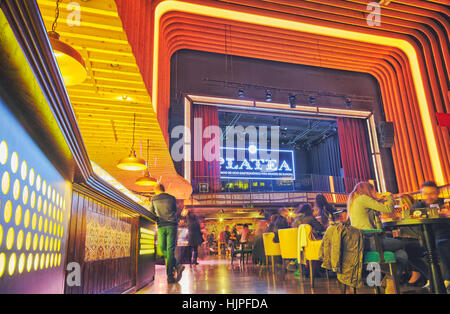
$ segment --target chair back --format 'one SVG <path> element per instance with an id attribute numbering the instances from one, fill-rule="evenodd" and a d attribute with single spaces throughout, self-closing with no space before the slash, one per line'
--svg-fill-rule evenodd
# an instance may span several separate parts
<path id="1" fill-rule="evenodd" d="M 278 230 L 279 239 L 280 243 L 280 247 L 281 255 L 283 259 L 296 259 L 298 256 L 298 229 L 296 228 L 289 228 L 285 229 L 282 229 Z"/>
<path id="2" fill-rule="evenodd" d="M 321 243 L 321 240 L 314 240 L 312 236 L 312 227 L 308 224 L 301 224 L 298 229 L 298 239 L 299 247 L 302 248 L 303 246 L 304 256 L 305 260 L 319 260 L 319 251 Z"/>
<path id="3" fill-rule="evenodd" d="M 273 240 L 275 236 L 275 234 L 271 232 L 269 233 L 264 233 L 263 236 L 263 242 L 265 254 L 267 256 L 276 256 L 281 255 L 280 247 L 280 243 L 274 243 Z"/>

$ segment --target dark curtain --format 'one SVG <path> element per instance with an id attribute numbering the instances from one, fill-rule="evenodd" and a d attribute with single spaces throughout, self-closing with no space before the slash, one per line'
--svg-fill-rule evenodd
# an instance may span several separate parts
<path id="1" fill-rule="evenodd" d="M 220 156 L 220 137 L 216 136 L 216 134 L 212 134 L 211 137 L 205 138 L 199 134 L 195 138 L 193 133 L 192 137 L 194 145 L 194 155 L 196 147 L 202 151 L 197 153 L 201 154 L 201 161 L 196 161 L 194 156 L 194 188 L 198 188 L 198 183 L 207 183 L 209 186 L 210 192 L 221 192 L 220 173 L 220 163 L 219 159 L 211 161 L 206 160 L 203 152 L 205 144 L 213 142 L 210 153 L 213 155 Z M 218 113 L 218 108 L 214 106 L 194 105 L 193 112 L 193 118 L 202 118 L 201 135 L 208 126 L 219 126 Z M 201 143 L 201 146 L 197 146 L 199 142 Z"/>
<path id="2" fill-rule="evenodd" d="M 326 141 L 317 145 L 312 148 L 310 155 L 310 161 L 312 173 L 316 174 L 339 177 L 341 176 L 341 170 L 342 166 L 340 152 L 339 142 L 338 135 L 335 135 L 326 139 Z"/>
<path id="3" fill-rule="evenodd" d="M 342 118 L 338 118 L 338 130 L 342 163 L 345 180 L 346 191 L 350 193 L 353 189 L 356 183 L 362 181 L 367 181 L 371 179 L 370 174 L 369 153 L 368 155 L 367 143 L 364 125 L 365 121 L 361 119 Z"/>

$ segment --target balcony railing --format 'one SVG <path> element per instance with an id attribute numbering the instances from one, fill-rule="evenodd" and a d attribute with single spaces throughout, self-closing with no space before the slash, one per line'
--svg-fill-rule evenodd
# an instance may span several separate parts
<path id="1" fill-rule="evenodd" d="M 325 192 L 346 193 L 345 188 L 345 183 L 344 178 L 332 176 L 312 174 L 301 174 L 297 176 L 295 181 L 290 180 L 282 181 L 259 180 L 243 179 L 224 179 L 220 180 L 220 190 L 213 191 L 213 178 L 209 177 L 195 177 L 193 181 L 194 193 L 228 192 L 237 193 L 274 192 L 286 192 L 290 191 L 305 192 Z M 354 185 L 360 180 L 354 179 Z"/>
<path id="2" fill-rule="evenodd" d="M 308 202 L 310 203 L 314 202 L 315 198 L 318 193 L 310 192 L 267 192 L 265 193 L 214 193 L 194 194 L 193 197 L 196 200 L 198 205 L 205 206 L 236 206 L 251 207 L 265 204 L 269 205 L 278 204 L 282 205 L 289 204 L 295 204 Z M 348 196 L 348 194 L 340 193 L 328 193 L 322 193 L 330 203 L 339 204 L 346 204 Z"/>

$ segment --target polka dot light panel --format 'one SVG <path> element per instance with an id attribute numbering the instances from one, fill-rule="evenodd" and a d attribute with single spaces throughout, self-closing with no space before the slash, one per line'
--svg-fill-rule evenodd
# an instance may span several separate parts
<path id="1" fill-rule="evenodd" d="M 65 237 L 65 219 L 69 214 L 69 203 L 64 196 L 65 191 L 58 190 L 44 174 L 40 173 L 39 164 L 33 164 L 21 156 L 20 152 L 11 149 L 6 140 L 0 138 L 0 177 L 1 181 L 0 206 L 0 278 L 11 277 L 27 273 L 37 272 L 60 267 L 64 255 L 62 251 Z"/>

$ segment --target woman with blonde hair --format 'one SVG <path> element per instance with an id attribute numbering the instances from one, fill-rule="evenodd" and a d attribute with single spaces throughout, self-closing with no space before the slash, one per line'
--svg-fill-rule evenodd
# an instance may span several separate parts
<path id="1" fill-rule="evenodd" d="M 391 193 L 378 194 L 372 184 L 368 182 L 359 182 L 350 194 L 347 205 L 349 218 L 352 226 L 361 229 L 376 229 L 380 228 L 378 217 L 378 213 L 392 213 L 394 210 L 394 200 Z M 383 198 L 386 202 L 384 204 L 378 200 L 382 200 Z"/>
<path id="2" fill-rule="evenodd" d="M 380 194 L 376 192 L 374 186 L 368 182 L 359 182 L 349 196 L 348 203 L 348 215 L 352 226 L 359 229 L 381 229 L 378 216 L 379 213 L 392 213 L 394 210 L 394 200 L 391 193 L 386 193 Z M 397 260 L 402 266 L 406 266 L 408 263 L 408 256 L 404 248 L 403 241 L 384 236 L 382 239 L 382 245 L 384 250 L 394 252 Z M 365 251 L 375 251 L 376 249 L 375 244 L 368 239 L 365 243 Z M 385 199 L 384 203 L 380 202 Z"/>

